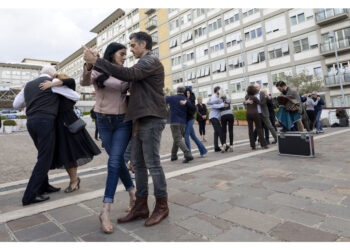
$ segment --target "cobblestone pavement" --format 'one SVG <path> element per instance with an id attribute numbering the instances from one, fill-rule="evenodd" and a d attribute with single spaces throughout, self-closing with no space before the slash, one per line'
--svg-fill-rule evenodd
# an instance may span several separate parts
<path id="1" fill-rule="evenodd" d="M 249 241 L 350 241 L 350 174 L 348 149 L 350 145 L 350 129 L 328 129 L 324 135 L 315 136 L 316 158 L 303 158 L 278 155 L 276 145 L 267 150 L 251 151 L 248 145 L 243 144 L 234 147 L 234 153 L 215 153 L 211 151 L 206 158 L 197 158 L 189 164 L 167 161 L 163 163 L 167 178 L 169 198 L 170 216 L 154 227 L 143 227 L 144 220 L 140 220 L 124 224 L 117 224 L 116 219 L 125 214 L 124 210 L 128 201 L 128 194 L 119 187 L 112 210 L 112 220 L 116 230 L 113 234 L 107 235 L 101 232 L 98 217 L 101 205 L 105 178 L 105 174 L 83 177 L 81 190 L 68 195 L 61 192 L 50 195 L 51 199 L 47 203 L 32 205 L 24 209 L 20 204 L 21 191 L 7 194 L 0 194 L 0 221 L 5 215 L 22 214 L 16 219 L 0 224 L 0 241 L 110 241 L 117 242 L 128 241 Z M 154 198 L 149 196 L 149 210 L 154 208 Z M 67 183 L 53 184 L 63 188 Z M 150 183 L 150 194 L 154 192 Z"/>
<path id="2" fill-rule="evenodd" d="M 0 134 L 0 139 L 2 147 L 6 148 L 6 150 L 0 150 L 1 167 L 0 184 L 3 183 L 25 179 L 29 178 L 36 161 L 37 152 L 32 140 L 27 132 L 17 132 L 9 135 L 5 134 Z M 172 142 L 172 138 L 169 124 L 162 133 L 161 150 L 160 152 L 162 155 L 170 153 Z M 108 158 L 107 154 L 103 149 L 101 154 L 95 157 L 93 161 L 79 168 L 80 170 L 97 166 L 106 165 Z M 239 140 L 248 139 L 248 130 L 247 126 L 234 126 L 234 141 Z M 202 142 L 206 146 L 213 145 L 213 130 L 211 125 L 206 125 L 207 142 Z M 94 128 L 88 128 L 90 135 L 94 138 Z M 196 149 L 197 147 L 195 143 L 191 139 L 191 148 Z M 62 173 L 62 170 L 49 171 L 53 174 L 58 173 Z M 199 136 L 198 129 L 198 125 L 195 125 L 195 131 L 197 136 Z M 94 142 L 101 148 L 101 141 Z"/>

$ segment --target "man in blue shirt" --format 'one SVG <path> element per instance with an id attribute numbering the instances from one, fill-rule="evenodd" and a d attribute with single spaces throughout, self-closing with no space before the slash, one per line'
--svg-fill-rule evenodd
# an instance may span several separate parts
<path id="1" fill-rule="evenodd" d="M 184 95 L 185 91 L 184 87 L 181 86 L 177 88 L 177 95 L 171 96 L 166 96 L 166 102 L 170 107 L 170 126 L 173 138 L 173 144 L 171 154 L 171 161 L 174 161 L 178 159 L 177 155 L 178 147 L 183 151 L 185 158 L 183 163 L 187 163 L 193 159 L 193 157 L 186 145 L 182 140 L 184 136 L 186 127 L 187 107 L 179 101 L 184 100 L 190 101 Z"/>

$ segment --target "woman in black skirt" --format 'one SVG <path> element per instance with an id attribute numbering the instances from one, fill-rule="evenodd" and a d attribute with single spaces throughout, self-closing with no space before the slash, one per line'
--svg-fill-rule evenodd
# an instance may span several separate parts
<path id="1" fill-rule="evenodd" d="M 54 169 L 65 168 L 70 178 L 70 184 L 65 190 L 66 193 L 70 193 L 80 188 L 80 179 L 77 175 L 77 167 L 85 164 L 91 161 L 95 155 L 101 154 L 101 152 L 85 128 L 82 128 L 81 130 L 74 134 L 69 131 L 67 127 L 78 119 L 78 118 L 74 111 L 75 102 L 59 95 L 59 99 L 60 101 L 58 114 L 56 120 L 56 141 L 54 162 L 50 169 Z M 63 85 L 75 91 L 76 84 L 74 79 L 62 74 L 58 74 L 56 78 L 52 81 L 47 81 L 40 84 L 40 88 L 44 90 L 51 87 Z"/>

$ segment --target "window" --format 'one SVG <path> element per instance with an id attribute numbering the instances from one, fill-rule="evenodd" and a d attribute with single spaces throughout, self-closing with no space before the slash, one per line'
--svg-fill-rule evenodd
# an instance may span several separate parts
<path id="1" fill-rule="evenodd" d="M 304 13 L 300 13 L 302 14 L 298 14 L 297 18 L 298 16 L 298 23 L 304 22 L 305 21 L 305 17 Z"/>
<path id="2" fill-rule="evenodd" d="M 296 16 L 292 16 L 291 18 L 290 16 L 291 25 L 295 25 L 298 24 Z"/>
<path id="3" fill-rule="evenodd" d="M 273 59 L 288 55 L 289 55 L 289 52 L 288 41 L 285 41 L 285 42 L 277 44 L 272 45 L 268 47 L 268 51 L 270 59 Z"/>
<path id="4" fill-rule="evenodd" d="M 205 65 L 197 68 L 196 77 L 199 78 L 207 76 L 211 75 L 210 74 L 210 65 Z"/>
<path id="5" fill-rule="evenodd" d="M 316 77 L 317 78 L 322 78 L 323 76 L 322 72 L 322 68 L 321 67 L 318 67 L 314 68 L 314 74 Z"/>
<path id="6" fill-rule="evenodd" d="M 246 41 L 255 39 L 256 38 L 261 37 L 262 35 L 262 28 L 260 27 L 256 27 L 252 28 L 248 28 L 244 30 L 245 34 L 245 39 Z"/>
<path id="7" fill-rule="evenodd" d="M 197 27 L 194 31 L 194 34 L 195 38 L 198 38 L 203 36 L 206 35 L 207 28 L 205 27 L 207 26 L 203 26 L 198 28 Z"/>
<path id="8" fill-rule="evenodd" d="M 177 10 L 176 8 L 168 8 L 168 14 L 169 14 Z"/>
<path id="9" fill-rule="evenodd" d="M 284 30 L 286 29 L 286 25 L 285 16 L 283 15 L 281 16 L 276 17 L 278 18 L 273 18 L 268 20 L 265 22 L 265 26 L 266 34 L 272 33 Z"/>
<path id="10" fill-rule="evenodd" d="M 314 12 L 313 14 L 313 9 L 302 9 L 297 12 L 293 12 L 293 14 L 290 14 L 290 22 L 292 26 L 305 22 L 305 21 L 312 20 L 313 18 Z"/>
<path id="11" fill-rule="evenodd" d="M 194 60 L 194 52 L 192 51 L 187 51 L 189 52 L 185 52 L 183 55 L 183 61 L 184 63 L 187 62 Z"/>
<path id="12" fill-rule="evenodd" d="M 235 11 L 232 11 L 228 13 L 224 14 L 224 21 L 225 25 L 228 25 L 237 21 L 239 21 L 239 14 L 238 10 L 233 10 Z"/>
<path id="13" fill-rule="evenodd" d="M 195 19 L 205 14 L 205 9 L 194 9 L 193 14 L 194 19 Z"/>
<path id="14" fill-rule="evenodd" d="M 186 43 L 188 41 L 192 40 L 192 31 L 189 31 L 189 32 L 182 34 L 182 38 L 181 41 L 182 43 Z"/>
<path id="15" fill-rule="evenodd" d="M 169 23 L 169 29 L 170 31 L 174 30 L 174 29 L 179 27 L 179 19 L 175 19 L 177 20 L 173 20 L 173 21 Z"/>
<path id="16" fill-rule="evenodd" d="M 210 49 L 211 53 L 217 52 L 224 49 L 224 44 L 223 39 L 219 39 L 221 40 L 217 40 L 210 43 Z"/>
<path id="17" fill-rule="evenodd" d="M 174 84 L 182 83 L 183 81 L 183 76 L 182 72 L 178 73 L 172 75 L 172 79 Z"/>
<path id="18" fill-rule="evenodd" d="M 187 81 L 191 80 L 196 79 L 196 70 L 194 69 L 191 70 L 186 72 L 185 75 L 185 80 Z"/>
<path id="19" fill-rule="evenodd" d="M 200 46 L 202 47 L 197 47 L 196 50 L 196 58 L 199 59 L 202 57 L 206 56 L 207 54 L 208 56 L 208 45 L 206 44 L 204 45 Z"/>
<path id="20" fill-rule="evenodd" d="M 294 41 L 293 42 L 295 53 L 299 53 L 303 51 L 306 51 L 310 49 L 309 43 L 309 39 L 307 38 L 305 38 L 300 40 Z M 315 48 L 314 43 L 312 47 Z M 317 40 L 316 41 L 317 43 Z"/>
<path id="21" fill-rule="evenodd" d="M 152 50 L 153 54 L 159 58 L 159 48 L 156 48 Z"/>
<path id="22" fill-rule="evenodd" d="M 219 18 L 214 21 L 209 22 L 208 29 L 209 27 L 209 33 L 216 30 L 221 28 L 222 27 L 222 23 L 221 18 Z"/>
<path id="23" fill-rule="evenodd" d="M 237 56 L 233 58 L 228 60 L 228 66 L 229 70 L 231 70 L 243 67 L 244 65 L 244 63 L 241 57 L 242 56 Z"/>
<path id="24" fill-rule="evenodd" d="M 213 74 L 222 72 L 226 71 L 226 64 L 224 60 L 220 60 L 220 61 L 213 62 L 212 65 L 212 70 Z"/>
<path id="25" fill-rule="evenodd" d="M 178 55 L 171 58 L 171 64 L 172 66 L 176 66 L 182 63 L 181 60 L 182 56 L 181 58 L 181 55 Z"/>
<path id="26" fill-rule="evenodd" d="M 248 53 L 247 56 L 248 65 L 255 64 L 265 61 L 265 54 L 264 49 L 258 49 L 260 50 L 256 50 Z"/>
<path id="27" fill-rule="evenodd" d="M 242 9 L 243 18 L 247 17 L 256 13 L 260 12 L 260 9 L 256 8 L 254 9 Z"/>
<path id="28" fill-rule="evenodd" d="M 170 40 L 170 48 L 173 48 L 177 46 L 178 45 L 178 41 L 179 37 L 177 37 Z"/>

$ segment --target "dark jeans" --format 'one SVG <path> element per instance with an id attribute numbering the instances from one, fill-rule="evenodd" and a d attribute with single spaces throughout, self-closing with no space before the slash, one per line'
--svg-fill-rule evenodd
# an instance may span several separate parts
<path id="1" fill-rule="evenodd" d="M 234 138 L 233 131 L 234 118 L 233 114 L 226 114 L 228 115 L 224 115 L 221 117 L 221 121 L 223 136 L 224 142 L 226 145 L 226 141 L 227 127 L 228 127 L 230 143 L 230 146 L 233 146 L 233 136 Z"/>
<path id="2" fill-rule="evenodd" d="M 222 129 L 221 125 L 218 119 L 216 118 L 215 118 L 210 119 L 210 120 L 214 129 L 214 149 L 219 149 L 218 142 L 218 136 L 220 139 L 220 141 L 222 145 L 224 144 L 224 140 L 223 136 Z"/>
<path id="3" fill-rule="evenodd" d="M 167 186 L 165 176 L 160 162 L 160 158 L 159 154 L 161 137 L 162 132 L 165 128 L 166 120 L 156 117 L 146 117 L 140 118 L 136 135 L 133 137 L 132 152 L 132 162 L 134 163 L 134 167 L 136 184 L 136 197 L 148 197 L 148 169 L 152 177 L 154 189 L 154 194 L 156 198 L 163 198 L 167 197 Z"/>
<path id="4" fill-rule="evenodd" d="M 307 114 L 309 118 L 309 129 L 312 131 L 314 127 L 316 118 L 316 114 L 314 110 L 306 110 Z"/>
<path id="5" fill-rule="evenodd" d="M 134 187 L 129 171 L 125 164 L 124 157 L 124 153 L 131 137 L 132 123 L 131 121 L 127 122 L 124 122 L 125 115 L 108 115 L 104 116 L 99 113 L 96 113 L 97 117 L 97 120 L 101 138 L 105 149 L 109 156 L 108 163 L 108 171 L 104 196 L 103 202 L 108 203 L 113 203 L 116 190 L 119 178 L 120 178 L 126 189 L 128 191 L 132 190 Z"/>
<path id="6" fill-rule="evenodd" d="M 38 151 L 37 162 L 33 170 L 23 197 L 21 202 L 29 202 L 35 198 L 39 192 L 43 191 L 47 188 L 48 184 L 48 172 L 53 161 L 54 156 L 55 142 L 55 127 L 56 121 L 53 119 L 36 118 L 34 119 L 28 119 L 27 124 L 27 128 L 30 135 Z"/>
<path id="7" fill-rule="evenodd" d="M 249 131 L 250 146 L 253 148 L 255 148 L 255 140 L 253 132 L 253 124 L 254 122 L 256 129 L 257 127 L 257 132 L 259 137 L 259 141 L 262 147 L 266 146 L 267 144 L 265 140 L 263 135 L 262 124 L 261 118 L 259 114 L 247 114 L 248 127 Z"/>
<path id="8" fill-rule="evenodd" d="M 171 152 L 171 156 L 172 158 L 176 158 L 177 156 L 178 148 L 180 148 L 183 152 L 186 158 L 187 157 L 192 156 L 189 149 L 183 141 L 182 138 L 184 137 L 186 128 L 186 124 L 175 123 L 170 125 L 171 130 L 173 139 L 173 144 Z"/>
<path id="9" fill-rule="evenodd" d="M 200 120 L 202 121 L 198 121 L 199 127 L 199 133 L 201 136 L 206 134 L 205 133 L 206 120 Z"/>

